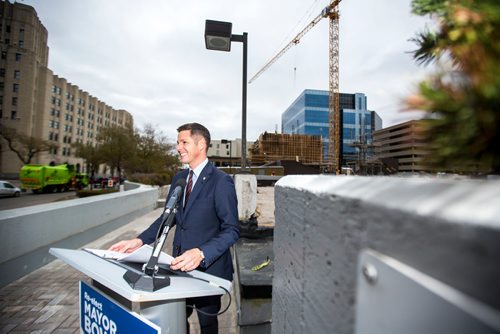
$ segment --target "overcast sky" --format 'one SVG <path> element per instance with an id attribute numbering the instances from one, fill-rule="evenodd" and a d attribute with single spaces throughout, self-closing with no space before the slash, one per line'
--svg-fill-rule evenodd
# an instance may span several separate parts
<path id="1" fill-rule="evenodd" d="M 21 2 L 35 7 L 41 21 L 48 31 L 49 67 L 55 74 L 66 79 L 116 109 L 124 109 L 133 114 L 135 125 L 141 128 L 147 123 L 152 124 L 172 140 L 176 139 L 176 128 L 181 124 L 195 121 L 207 125 L 214 139 L 241 139 L 242 44 L 232 42 L 231 53 L 206 50 L 204 42 L 205 19 L 233 22 L 233 34 L 248 33 L 248 80 L 317 15 L 328 4 L 328 0 L 220 0 L 216 1 L 198 0 L 26 0 Z M 413 118 L 418 115 L 401 111 L 401 100 L 415 89 L 416 84 L 429 70 L 416 65 L 409 53 L 416 46 L 408 40 L 430 23 L 429 19 L 410 14 L 410 0 L 343 0 L 340 5 L 340 92 L 345 93 L 361 92 L 368 96 L 368 109 L 374 110 L 382 117 L 385 127 Z M 323 19 L 302 38 L 301 43 L 293 47 L 248 87 L 247 140 L 254 142 L 263 131 L 281 130 L 281 114 L 304 89 L 328 90 L 328 19 Z"/>

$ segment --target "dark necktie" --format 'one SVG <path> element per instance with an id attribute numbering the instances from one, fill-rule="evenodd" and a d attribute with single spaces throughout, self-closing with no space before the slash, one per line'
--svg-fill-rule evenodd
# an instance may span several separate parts
<path id="1" fill-rule="evenodd" d="M 185 198 L 184 205 L 185 206 L 187 202 L 192 189 L 192 184 L 193 170 L 190 170 L 188 181 L 186 188 Z"/>

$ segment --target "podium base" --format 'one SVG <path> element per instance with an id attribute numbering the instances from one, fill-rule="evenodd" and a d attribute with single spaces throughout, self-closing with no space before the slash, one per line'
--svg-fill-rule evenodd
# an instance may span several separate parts
<path id="1" fill-rule="evenodd" d="M 170 276 L 149 276 L 143 273 L 140 274 L 130 270 L 129 270 L 122 276 L 125 280 L 133 289 L 138 290 L 152 292 L 170 285 Z"/>

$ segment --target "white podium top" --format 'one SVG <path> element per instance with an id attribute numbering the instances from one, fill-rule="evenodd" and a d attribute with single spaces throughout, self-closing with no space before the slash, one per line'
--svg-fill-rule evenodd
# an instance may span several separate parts
<path id="1" fill-rule="evenodd" d="M 85 251 L 56 248 L 50 248 L 49 253 L 120 295 L 132 302 L 142 302 L 167 300 L 214 295 L 221 295 L 226 292 L 218 286 L 221 286 L 231 292 L 231 282 L 196 270 L 187 273 L 191 276 L 210 281 L 210 283 L 188 277 L 183 277 L 174 275 L 170 276 L 170 285 L 166 287 L 153 292 L 149 292 L 132 289 L 123 277 L 127 269 L 107 260 Z"/>

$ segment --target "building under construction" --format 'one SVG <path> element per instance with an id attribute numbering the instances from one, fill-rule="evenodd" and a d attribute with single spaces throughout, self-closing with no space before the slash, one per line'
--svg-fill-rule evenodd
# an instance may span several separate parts
<path id="1" fill-rule="evenodd" d="M 292 160 L 306 164 L 321 165 L 323 155 L 321 137 L 312 135 L 270 133 L 264 132 L 252 146 L 250 149 L 250 156 L 252 165 L 259 165 L 279 160 Z"/>

